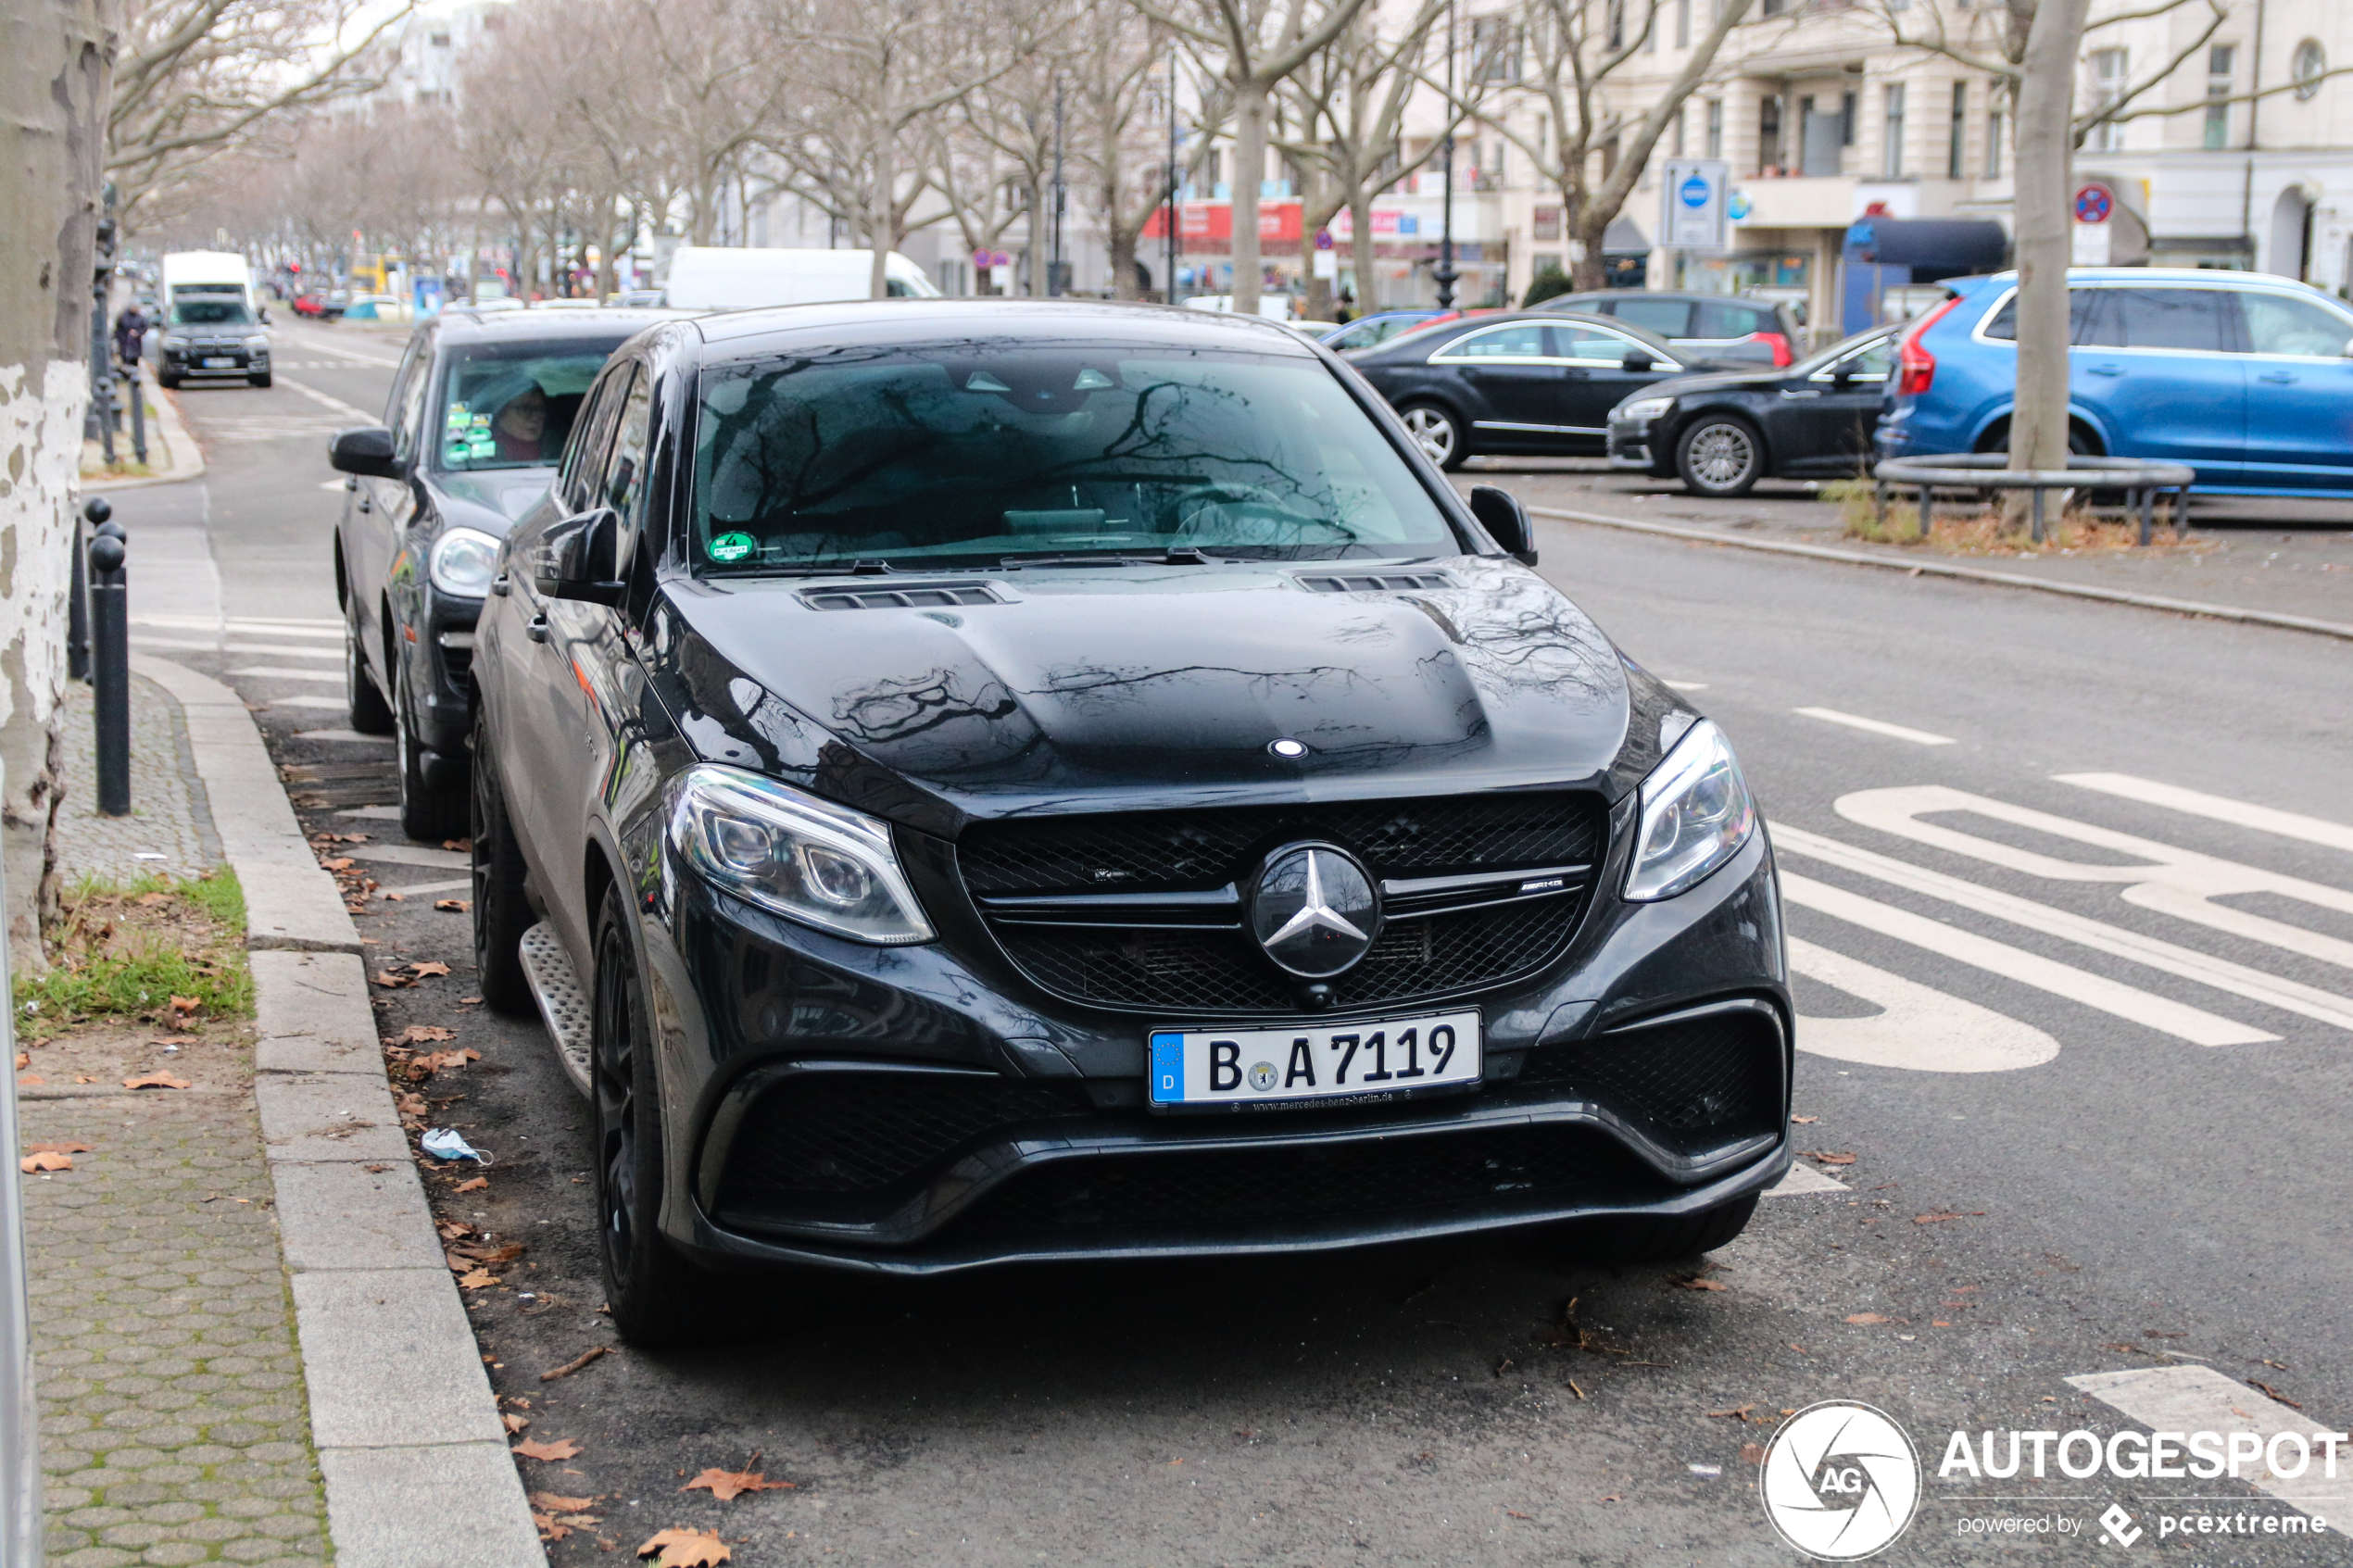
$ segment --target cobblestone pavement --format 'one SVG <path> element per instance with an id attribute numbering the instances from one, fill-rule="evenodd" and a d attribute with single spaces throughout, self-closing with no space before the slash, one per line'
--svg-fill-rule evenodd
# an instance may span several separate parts
<path id="1" fill-rule="evenodd" d="M 68 887 L 86 873 L 120 882 L 157 872 L 182 877 L 197 874 L 220 862 L 220 847 L 200 784 L 192 784 L 194 771 L 180 709 L 163 689 L 142 676 L 132 676 L 132 816 L 109 819 L 97 814 L 94 720 L 92 688 L 79 683 L 69 684 L 63 726 L 63 775 L 68 784 L 59 820 L 61 875 Z"/>

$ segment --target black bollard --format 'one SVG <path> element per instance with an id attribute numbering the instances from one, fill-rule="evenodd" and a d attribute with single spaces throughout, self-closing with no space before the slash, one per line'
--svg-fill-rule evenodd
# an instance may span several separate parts
<path id="1" fill-rule="evenodd" d="M 89 546 L 93 682 L 94 693 L 98 813 L 119 818 L 131 813 L 130 724 L 125 557 L 127 545 L 118 525 L 104 524 Z"/>
<path id="2" fill-rule="evenodd" d="M 69 679 L 86 683 L 90 679 L 87 560 L 85 531 L 78 521 L 74 530 L 69 608 Z M 102 497 L 94 497 L 84 504 L 82 516 L 93 525 L 105 522 L 112 515 L 109 504 Z"/>

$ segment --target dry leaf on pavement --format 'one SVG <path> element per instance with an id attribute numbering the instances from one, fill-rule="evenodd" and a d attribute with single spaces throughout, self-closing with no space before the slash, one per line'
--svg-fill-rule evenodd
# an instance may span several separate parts
<path id="1" fill-rule="evenodd" d="M 19 1161 L 20 1171 L 29 1173 L 70 1170 L 74 1162 L 69 1155 L 57 1152 L 37 1152 L 22 1157 Z"/>
<path id="2" fill-rule="evenodd" d="M 454 1191 L 459 1194 L 484 1189 L 489 1185 L 486 1176 L 477 1176 L 457 1185 Z"/>
<path id="3" fill-rule="evenodd" d="M 1844 1321 L 1851 1324 L 1881 1324 L 1894 1321 L 1889 1316 L 1881 1313 L 1865 1311 L 1848 1315 Z"/>
<path id="4" fill-rule="evenodd" d="M 16 1081 L 20 1086 L 45 1086 L 45 1079 L 37 1074 L 27 1073 L 19 1075 Z"/>
<path id="5" fill-rule="evenodd" d="M 157 1072 L 123 1080 L 123 1086 L 128 1089 L 162 1088 L 183 1090 L 192 1086 L 190 1083 L 163 1072 Z"/>
<path id="6" fill-rule="evenodd" d="M 1754 1401 L 1730 1409 L 1705 1412 L 1709 1418 L 1727 1418 L 1744 1422 L 1749 1419 L 1749 1412 L 1755 1409 Z"/>
<path id="7" fill-rule="evenodd" d="M 1856 1161 L 1856 1156 L 1850 1152 L 1834 1152 L 1804 1150 L 1797 1153 L 1824 1164 L 1838 1166 L 1851 1165 Z"/>
<path id="8" fill-rule="evenodd" d="M 732 1473 L 713 1467 L 707 1468 L 682 1486 L 680 1490 L 707 1489 L 718 1501 L 728 1501 L 744 1492 L 754 1492 L 771 1489 L 794 1489 L 796 1483 L 768 1480 L 758 1471 Z"/>
<path id="9" fill-rule="evenodd" d="M 468 1289 L 478 1289 L 499 1284 L 499 1279 L 485 1269 L 478 1268 L 461 1275 L 457 1282 L 460 1287 Z"/>
<path id="10" fill-rule="evenodd" d="M 713 1568 L 729 1561 L 732 1551 L 716 1532 L 673 1527 L 657 1533 L 637 1549 L 636 1557 L 656 1559 L 660 1568 Z"/>
<path id="11" fill-rule="evenodd" d="M 548 1442 L 534 1439 L 526 1439 L 515 1446 L 512 1451 L 523 1457 L 547 1461 L 563 1461 L 575 1457 L 582 1451 L 576 1441 L 565 1438 Z"/>
<path id="12" fill-rule="evenodd" d="M 332 872 L 342 872 L 349 870 L 355 862 L 348 857 L 338 857 L 321 861 L 322 867 Z"/>
<path id="13" fill-rule="evenodd" d="M 399 975 L 386 971 L 380 972 L 371 977 L 373 984 L 384 988 L 401 988 L 415 985 L 414 978 Z"/>
<path id="14" fill-rule="evenodd" d="M 1764 1445 L 1751 1442 L 1743 1445 L 1740 1454 L 1743 1462 L 1750 1464 L 1762 1464 L 1767 1454 Z"/>
<path id="15" fill-rule="evenodd" d="M 1796 1116 L 1793 1115 L 1790 1119 L 1793 1123 L 1809 1125 L 1818 1123 L 1820 1118 L 1814 1116 Z"/>
<path id="16" fill-rule="evenodd" d="M 1983 1211 L 1939 1211 L 1915 1216 L 1915 1224 L 1926 1224 L 1951 1221 L 1969 1217 L 1983 1217 Z"/>
<path id="17" fill-rule="evenodd" d="M 24 1147 L 29 1153 L 50 1152 L 67 1154 L 94 1151 L 94 1147 L 77 1139 L 45 1140 L 28 1143 Z"/>
<path id="18" fill-rule="evenodd" d="M 507 1431 L 511 1435 L 519 1433 L 525 1429 L 530 1424 L 529 1418 L 514 1413 L 502 1413 L 500 1419 Z"/>
<path id="19" fill-rule="evenodd" d="M 453 972 L 449 964 L 437 960 L 423 960 L 410 963 L 408 967 L 419 978 L 446 976 Z"/>
<path id="20" fill-rule="evenodd" d="M 427 1025 L 409 1025 L 394 1044 L 409 1045 L 447 1041 L 456 1038 L 456 1031 L 445 1027 Z"/>
<path id="21" fill-rule="evenodd" d="M 469 912 L 471 909 L 471 900 L 455 898 L 437 899 L 433 906 L 436 910 L 451 912 Z"/>
<path id="22" fill-rule="evenodd" d="M 529 1494 L 529 1501 L 535 1508 L 550 1512 L 578 1512 L 586 1511 L 594 1505 L 595 1498 L 571 1498 L 542 1491 L 534 1491 Z"/>
<path id="23" fill-rule="evenodd" d="M 15 1062 L 15 1069 L 20 1072 L 30 1067 L 31 1060 L 27 1052 L 20 1050 L 16 1054 Z"/>

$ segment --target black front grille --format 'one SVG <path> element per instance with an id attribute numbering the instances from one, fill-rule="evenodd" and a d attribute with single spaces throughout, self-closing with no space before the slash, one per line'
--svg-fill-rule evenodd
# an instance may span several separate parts
<path id="1" fill-rule="evenodd" d="M 1282 844 L 1308 838 L 1336 842 L 1360 855 L 1377 878 L 1425 877 L 1592 863 L 1601 857 L 1605 817 L 1597 797 L 1547 793 L 1038 819 L 975 824 L 958 844 L 958 862 L 969 889 L 979 896 L 1038 893 L 1195 891 L 1249 884 L 1265 853 Z M 1013 961 L 1044 989 L 1094 1006 L 1194 1013 L 1290 1011 L 1297 1005 L 1289 983 L 1243 932 L 1050 927 L 990 922 Z M 1532 971 L 1556 955 L 1573 930 L 1585 898 L 1571 894 L 1533 902 L 1389 922 L 1366 959 L 1333 982 L 1335 1006 L 1373 1005 L 1487 986 Z"/>
<path id="2" fill-rule="evenodd" d="M 1741 1136 L 1775 1131 L 1782 1111 L 1782 1053 L 1780 1031 L 1767 1013 L 1740 1008 L 1585 1040 L 1537 1047 L 1528 1057 L 1517 1082 L 1558 1086 L 1601 1103 L 1642 1124 L 1669 1147 L 1690 1149 L 1717 1146 Z"/>
<path id="3" fill-rule="evenodd" d="M 810 1073 L 786 1076 L 760 1095 L 738 1123 L 723 1181 L 729 1202 L 759 1196 L 868 1193 L 898 1185 L 937 1167 L 953 1156 L 1025 1125 L 1093 1114 L 1092 1102 L 1080 1085 L 988 1077 L 875 1073 Z"/>
<path id="4" fill-rule="evenodd" d="M 1586 1127 L 1519 1125 L 1311 1146 L 1207 1149 L 1071 1158 L 1038 1166 L 1015 1175 L 985 1198 L 961 1223 L 967 1229 L 986 1232 L 1212 1228 L 1359 1217 L 1371 1219 L 1469 1208 L 1527 1210 L 1579 1200 L 1609 1201 L 1656 1190 L 1661 1184 L 1612 1141 Z"/>

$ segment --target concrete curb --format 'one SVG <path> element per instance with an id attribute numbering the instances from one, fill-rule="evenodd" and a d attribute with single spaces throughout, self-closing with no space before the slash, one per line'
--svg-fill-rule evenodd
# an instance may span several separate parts
<path id="1" fill-rule="evenodd" d="M 1740 537 L 1712 531 L 1558 508 L 1529 506 L 1530 515 L 1761 552 L 1989 583 L 2174 613 L 2302 632 L 2353 641 L 2353 625 L 2311 618 L 2043 580 L 2023 575 L 1928 560 L 1907 560 L 1821 546 Z"/>
<path id="2" fill-rule="evenodd" d="M 173 396 L 157 385 L 143 362 L 139 382 L 142 393 L 151 393 L 157 411 L 154 430 L 173 459 L 171 469 L 142 478 L 111 479 L 102 475 L 83 475 L 81 483 L 83 492 L 97 493 L 143 488 L 201 479 L 208 468 L 199 446 L 184 425 Z"/>
<path id="3" fill-rule="evenodd" d="M 325 1485 L 331 1538 L 338 1568 L 545 1568 L 546 1561 L 462 1301 L 447 1263 L 385 1076 L 359 939 L 332 879 L 309 851 L 251 716 L 230 687 L 165 659 L 134 655 L 132 665 L 182 704 L 195 768 L 208 796 L 224 853 L 245 893 L 258 1026 L 255 1087 L 308 1395 L 311 1435 Z"/>

